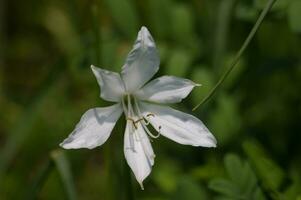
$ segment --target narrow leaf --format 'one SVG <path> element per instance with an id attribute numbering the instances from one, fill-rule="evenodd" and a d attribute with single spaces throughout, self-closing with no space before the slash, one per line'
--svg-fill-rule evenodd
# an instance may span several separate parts
<path id="1" fill-rule="evenodd" d="M 37 176 L 36 177 L 31 185 L 31 187 L 29 190 L 28 195 L 26 199 L 31 200 L 38 199 L 38 195 L 48 177 L 50 173 L 53 169 L 54 166 L 52 161 L 48 158 L 47 162 L 43 165 L 42 165 L 41 169 L 37 172 Z"/>
<path id="2" fill-rule="evenodd" d="M 76 200 L 77 198 L 75 187 L 70 167 L 69 162 L 63 151 L 59 150 L 54 150 L 56 151 L 51 152 L 51 156 L 54 162 L 55 166 L 59 173 L 64 187 L 66 191 L 67 197 L 70 200 Z"/>
<path id="3" fill-rule="evenodd" d="M 221 178 L 217 178 L 210 181 L 209 186 L 209 188 L 213 190 L 229 197 L 238 198 L 240 198 L 240 191 L 238 187 L 231 182 L 227 180 Z"/>

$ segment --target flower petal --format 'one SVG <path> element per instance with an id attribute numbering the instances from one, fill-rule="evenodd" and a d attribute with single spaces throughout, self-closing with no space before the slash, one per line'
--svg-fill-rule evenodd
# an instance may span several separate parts
<path id="1" fill-rule="evenodd" d="M 187 79 L 180 78 L 172 76 L 163 76 L 158 78 L 151 81 L 138 91 L 134 94 L 139 98 L 137 99 L 145 100 L 157 103 L 176 103 L 187 97 L 187 96 L 192 90 L 195 86 L 199 86 L 199 84 L 197 84 Z"/>
<path id="2" fill-rule="evenodd" d="M 74 130 L 60 145 L 62 147 L 66 149 L 70 149 L 87 148 L 91 149 L 101 145 L 107 140 L 110 134 L 122 112 L 122 107 L 121 109 L 120 103 L 112 106 L 101 108 L 94 108 L 89 110 L 81 117 L 80 121 L 76 126 Z"/>
<path id="3" fill-rule="evenodd" d="M 105 100 L 115 102 L 119 102 L 122 96 L 125 92 L 124 84 L 119 74 L 118 73 L 98 68 L 92 65 L 91 68 L 96 78 L 98 83 L 100 86 L 101 92 L 100 97 Z"/>
<path id="4" fill-rule="evenodd" d="M 138 34 L 138 36 L 133 47 L 126 60 L 125 64 L 122 68 L 121 74 L 125 84 L 127 92 L 131 92 L 135 91 L 141 87 L 158 71 L 160 62 L 157 50 L 153 39 L 146 27 L 142 27 Z"/>
<path id="5" fill-rule="evenodd" d="M 127 124 L 124 137 L 124 152 L 127 162 L 134 174 L 142 189 L 143 189 L 143 182 L 146 177 L 150 174 L 152 167 L 154 164 L 154 160 L 155 156 L 151 145 L 149 139 L 141 125 L 142 124 L 137 124 L 137 128 L 134 127 L 132 122 L 128 120 Z"/>
<path id="6" fill-rule="evenodd" d="M 153 127 L 164 136 L 172 140 L 181 144 L 188 145 L 197 146 L 212 147 L 216 147 L 216 140 L 214 137 L 201 121 L 197 118 L 191 115 L 178 111 L 166 106 L 160 106 L 147 103 L 140 102 L 139 105 L 142 112 L 144 116 L 149 116 L 148 118 Z"/>

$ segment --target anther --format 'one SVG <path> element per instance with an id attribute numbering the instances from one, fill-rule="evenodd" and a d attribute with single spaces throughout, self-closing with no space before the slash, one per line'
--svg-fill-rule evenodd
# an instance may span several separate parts
<path id="1" fill-rule="evenodd" d="M 145 119 L 143 118 L 141 118 L 139 119 L 134 122 L 135 124 Z"/>
<path id="2" fill-rule="evenodd" d="M 135 129 L 137 130 L 138 126 L 137 128 L 136 123 L 134 119 L 128 117 L 127 120 L 131 121 L 133 124 Z"/>
<path id="3" fill-rule="evenodd" d="M 156 116 L 152 113 L 150 113 L 145 116 L 147 117 L 151 116 L 154 117 Z"/>

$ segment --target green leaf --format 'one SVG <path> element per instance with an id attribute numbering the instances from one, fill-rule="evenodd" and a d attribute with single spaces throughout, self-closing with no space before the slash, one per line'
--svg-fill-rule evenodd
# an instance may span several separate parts
<path id="1" fill-rule="evenodd" d="M 252 141 L 248 141 L 243 143 L 243 147 L 245 152 L 249 158 L 251 162 L 254 167 L 259 179 L 262 181 L 265 187 L 275 192 L 279 189 L 284 180 L 285 175 L 282 169 L 269 157 L 265 151 L 257 142 Z"/>
<path id="2" fill-rule="evenodd" d="M 238 199 L 251 199 L 255 200 L 264 198 L 260 188 L 257 184 L 257 180 L 255 175 L 250 166 L 247 162 L 243 162 L 237 155 L 233 154 L 227 154 L 224 159 L 224 163 L 226 170 L 229 179 L 221 178 L 216 178 L 210 181 L 209 187 L 221 195 L 217 199 L 227 198 Z"/>
<path id="3" fill-rule="evenodd" d="M 233 181 L 239 184 L 241 184 L 243 183 L 242 179 L 243 175 L 241 172 L 242 172 L 243 167 L 242 163 L 240 159 L 237 155 L 233 154 L 227 154 L 224 159 L 225 167 L 228 174 Z"/>
<path id="4" fill-rule="evenodd" d="M 293 32 L 301 33 L 301 14 L 300 9 L 301 11 L 301 1 L 299 0 L 292 0 L 289 4 L 287 11 L 288 15 L 288 20 L 291 30 L 295 31 Z"/>
<path id="5" fill-rule="evenodd" d="M 71 170 L 68 159 L 67 158 L 63 152 L 64 151 L 58 150 L 56 150 L 51 152 L 51 158 L 53 159 L 55 166 L 59 173 L 64 187 L 66 192 L 67 198 L 70 200 L 76 200 L 77 198 L 75 187 L 72 175 Z"/>
<path id="6" fill-rule="evenodd" d="M 253 191 L 257 184 L 257 182 L 256 177 L 249 164 L 245 162 L 243 163 L 239 157 L 237 155 L 233 154 L 227 154 L 225 157 L 224 161 L 226 170 L 229 176 L 234 183 L 239 186 L 240 189 L 243 194 L 250 195 Z"/>
<path id="7" fill-rule="evenodd" d="M 241 196 L 239 188 L 234 184 L 232 182 L 225 179 L 219 178 L 218 178 L 211 180 L 209 183 L 209 188 L 217 192 L 227 196 L 229 197 L 236 198 L 240 198 Z"/>
<path id="8" fill-rule="evenodd" d="M 50 173 L 53 169 L 54 165 L 54 163 L 48 158 L 47 162 L 43 165 L 42 166 L 40 170 L 38 171 L 36 176 L 32 184 L 27 197 L 26 199 L 30 200 L 31 199 L 37 199 L 38 195 L 40 191 L 44 185 L 44 184 L 48 178 L 48 177 Z"/>

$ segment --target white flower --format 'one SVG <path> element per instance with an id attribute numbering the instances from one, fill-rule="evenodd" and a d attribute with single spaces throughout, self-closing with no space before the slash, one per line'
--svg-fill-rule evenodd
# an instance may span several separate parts
<path id="1" fill-rule="evenodd" d="M 178 103 L 189 94 L 194 87 L 198 85 L 189 80 L 170 76 L 162 76 L 147 83 L 154 75 L 158 71 L 160 62 L 157 50 L 152 37 L 146 27 L 142 27 L 138 34 L 136 41 L 122 68 L 121 74 L 91 66 L 93 72 L 96 77 L 101 89 L 100 97 L 106 101 L 117 102 L 112 106 L 101 108 L 93 108 L 89 110 L 84 114 L 72 133 L 60 144 L 63 148 L 68 149 L 87 148 L 91 149 L 101 145 L 106 141 L 123 111 L 127 119 L 124 137 L 124 151 L 125 157 L 137 180 L 143 189 L 143 180 L 150 174 L 154 161 L 155 156 L 149 138 L 157 138 L 160 134 L 172 140 L 181 144 L 187 145 L 209 147 L 216 147 L 216 141 L 214 137 L 199 119 L 193 116 L 159 104 Z M 148 128 L 149 124 L 157 131 L 157 134 L 152 133 Z"/>

